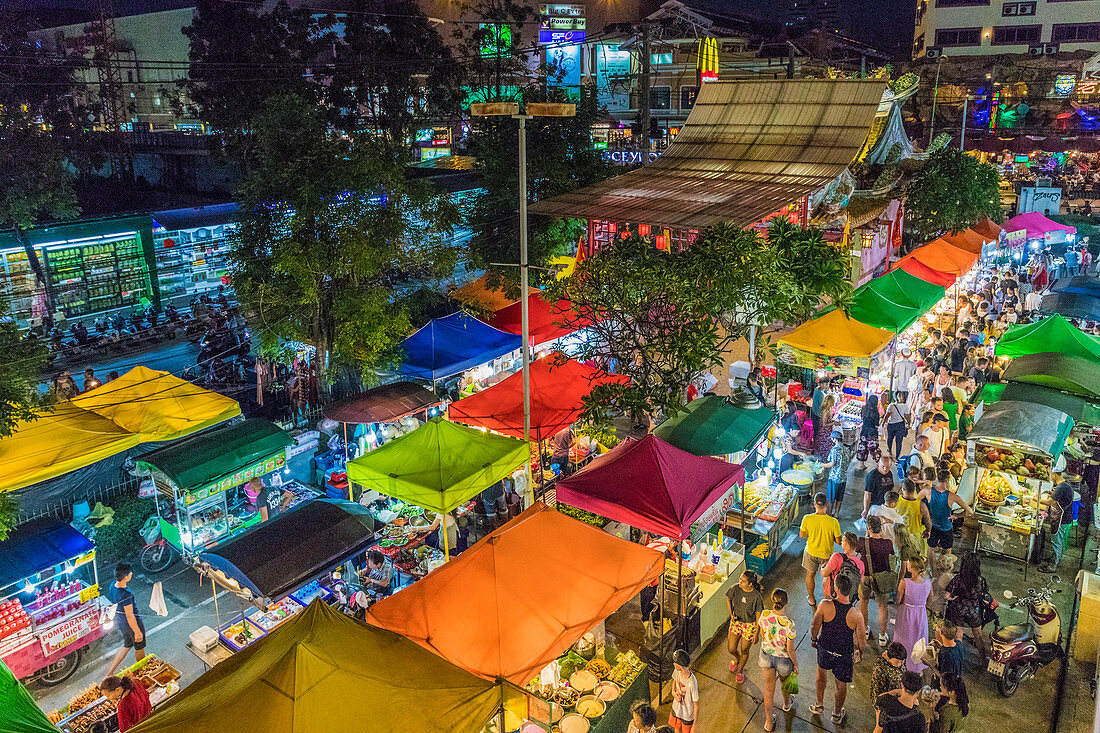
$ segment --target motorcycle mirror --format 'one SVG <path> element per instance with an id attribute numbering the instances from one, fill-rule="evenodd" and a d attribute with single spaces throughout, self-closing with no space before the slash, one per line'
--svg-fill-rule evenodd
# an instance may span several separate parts
<path id="1" fill-rule="evenodd" d="M 1011 590 L 1005 590 L 1004 593 L 1004 597 L 1007 599 L 1011 600 L 1014 596 L 1014 595 Z"/>

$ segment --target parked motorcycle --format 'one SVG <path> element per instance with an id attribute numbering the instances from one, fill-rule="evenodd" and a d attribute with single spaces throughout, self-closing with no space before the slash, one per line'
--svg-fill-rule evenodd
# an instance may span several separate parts
<path id="1" fill-rule="evenodd" d="M 168 568 L 176 558 L 174 550 L 161 533 L 158 516 L 152 516 L 146 522 L 140 531 L 145 544 L 140 553 L 139 560 L 141 567 L 148 573 L 153 574 L 161 572 Z"/>
<path id="2" fill-rule="evenodd" d="M 1026 596 L 1015 599 L 1011 591 L 1005 590 L 1005 598 L 1010 600 L 1009 608 L 1025 607 L 1028 613 L 1028 622 L 998 627 L 991 635 L 991 649 L 987 669 L 996 679 L 998 690 L 1003 697 L 1013 696 L 1021 683 L 1035 676 L 1039 669 L 1064 657 L 1061 641 L 1060 615 L 1052 600 L 1053 594 L 1062 592 L 1048 586 L 1041 589 L 1029 589 Z M 1050 581 L 1056 583 L 1061 581 L 1055 574 Z"/>

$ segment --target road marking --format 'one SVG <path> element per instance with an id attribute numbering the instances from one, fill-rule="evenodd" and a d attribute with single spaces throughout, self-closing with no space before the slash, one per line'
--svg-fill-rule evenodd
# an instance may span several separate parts
<path id="1" fill-rule="evenodd" d="M 147 637 L 161 629 L 165 628 L 187 616 L 190 612 L 196 609 L 202 608 L 213 602 L 215 596 L 211 596 L 205 600 L 186 609 L 178 614 L 174 618 L 169 618 L 159 624 L 146 632 Z M 228 591 L 222 591 L 222 593 L 228 594 Z"/>

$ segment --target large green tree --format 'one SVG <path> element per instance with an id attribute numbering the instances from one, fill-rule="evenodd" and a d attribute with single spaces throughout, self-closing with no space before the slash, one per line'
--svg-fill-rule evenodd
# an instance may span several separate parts
<path id="1" fill-rule="evenodd" d="M 1000 222 L 1002 216 L 1001 211 L 998 174 L 996 168 L 956 149 L 944 147 L 931 153 L 905 187 L 906 220 L 918 243 L 922 243 L 946 232 L 958 232 L 986 217 Z"/>
<path id="2" fill-rule="evenodd" d="M 366 376 L 395 357 L 394 347 L 411 329 L 408 298 L 425 284 L 452 273 L 458 252 L 448 236 L 460 217 L 454 205 L 423 182 L 410 182 L 404 178 L 400 153 L 373 135 L 338 135 L 331 132 L 310 100 L 286 95 L 270 100 L 255 124 L 255 169 L 239 191 L 240 223 L 235 234 L 233 280 L 235 291 L 253 318 L 265 350 L 277 350 L 284 341 L 302 341 L 317 347 L 319 375 L 325 380 L 329 365 L 344 366 Z"/>
<path id="3" fill-rule="evenodd" d="M 571 299 L 573 311 L 562 322 L 581 326 L 591 321 L 591 337 L 581 344 L 578 359 L 610 364 L 632 380 L 629 385 L 600 385 L 585 402 L 583 419 L 599 425 L 614 408 L 637 414 L 669 414 L 680 407 L 691 377 L 721 363 L 724 354 L 734 342 L 747 337 L 755 324 L 758 339 L 766 339 L 779 325 L 796 323 L 808 318 L 827 301 L 842 304 L 850 297 L 847 253 L 823 240 L 820 230 L 800 228 L 784 221 L 771 223 L 766 237 L 728 224 L 711 225 L 686 249 L 669 252 L 656 249 L 652 243 L 633 234 L 581 262 L 572 275 L 550 286 L 551 297 Z"/>

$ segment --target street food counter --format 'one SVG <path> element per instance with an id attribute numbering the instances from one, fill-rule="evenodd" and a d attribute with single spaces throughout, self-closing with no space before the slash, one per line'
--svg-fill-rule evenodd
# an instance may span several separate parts
<path id="1" fill-rule="evenodd" d="M 741 499 L 726 515 L 723 527 L 724 532 L 732 536 L 740 537 L 745 557 L 746 567 L 762 577 L 771 570 L 781 554 L 782 541 L 793 524 L 798 514 L 798 492 L 795 486 L 779 481 L 770 481 L 771 473 L 765 470 L 758 478 L 745 485 Z M 805 471 L 807 487 L 812 477 Z"/>
<path id="2" fill-rule="evenodd" d="M 64 733 L 89 733 L 97 722 L 102 721 L 110 731 L 118 731 L 116 702 L 107 698 L 97 685 L 92 685 L 70 700 L 67 705 L 48 714 L 48 718 Z M 156 655 L 150 654 L 121 672 L 144 686 L 149 695 L 151 704 L 154 710 L 180 690 L 180 673 L 173 665 L 160 659 Z"/>

